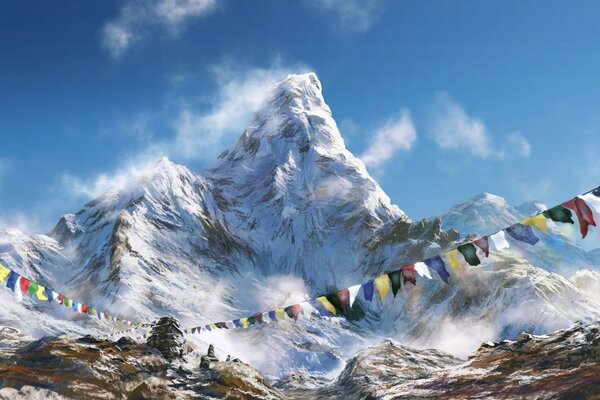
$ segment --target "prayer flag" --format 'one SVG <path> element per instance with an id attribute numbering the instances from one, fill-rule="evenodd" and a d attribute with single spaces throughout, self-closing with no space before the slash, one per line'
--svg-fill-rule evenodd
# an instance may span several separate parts
<path id="1" fill-rule="evenodd" d="M 256 322 L 256 316 L 252 315 L 254 316 L 251 316 L 247 318 L 248 322 L 250 325 L 254 325 Z"/>
<path id="2" fill-rule="evenodd" d="M 487 235 L 474 241 L 475 245 L 477 245 L 484 253 L 487 258 L 489 255 L 489 243 Z"/>
<path id="3" fill-rule="evenodd" d="M 316 299 L 318 303 L 319 303 L 330 313 L 335 315 L 337 313 L 336 310 L 336 309 L 329 301 L 325 296 L 321 296 Z"/>
<path id="4" fill-rule="evenodd" d="M 353 305 L 359 291 L 361 287 L 360 283 L 359 285 L 355 285 L 348 288 L 349 294 L 349 306 L 351 309 Z"/>
<path id="5" fill-rule="evenodd" d="M 374 283 L 377 288 L 379 293 L 380 299 L 383 302 L 390 288 L 390 281 L 389 277 L 387 273 L 385 273 L 374 279 Z"/>
<path id="6" fill-rule="evenodd" d="M 546 217 L 556 222 L 575 224 L 572 218 L 572 212 L 568 209 L 563 206 L 564 205 L 559 205 L 543 212 L 542 214 Z"/>
<path id="7" fill-rule="evenodd" d="M 28 279 L 21 276 L 19 282 L 21 290 L 23 295 L 27 294 L 28 290 L 29 287 L 31 283 Z"/>
<path id="8" fill-rule="evenodd" d="M 476 266 L 480 264 L 481 263 L 476 253 L 476 248 L 474 244 L 470 243 L 466 243 L 466 244 L 459 246 L 457 249 L 463 256 L 467 263 L 472 266 Z"/>
<path id="9" fill-rule="evenodd" d="M 205 325 L 205 330 L 210 331 L 212 331 L 212 329 L 210 325 Z"/>
<path id="10" fill-rule="evenodd" d="M 348 305 L 350 298 L 349 290 L 346 288 L 347 289 L 343 289 L 337 292 L 337 296 L 339 300 L 341 307 L 344 308 Z"/>
<path id="11" fill-rule="evenodd" d="M 74 311 L 78 311 L 78 302 L 74 300 L 72 300 L 72 308 Z"/>
<path id="12" fill-rule="evenodd" d="M 336 311 L 337 312 L 342 313 L 343 311 L 343 307 L 341 303 L 337 293 L 335 291 L 334 293 L 330 293 L 325 296 L 324 297 L 335 307 Z"/>
<path id="13" fill-rule="evenodd" d="M 393 294 L 394 298 L 398 292 L 401 288 L 402 272 L 401 270 L 397 270 L 389 273 L 388 274 L 391 284 Z"/>
<path id="14" fill-rule="evenodd" d="M 500 231 L 494 234 L 489 237 L 494 245 L 497 251 L 499 251 L 510 247 L 505 237 L 504 231 Z"/>
<path id="15" fill-rule="evenodd" d="M 248 328 L 249 324 L 248 326 L 248 318 L 241 318 L 240 321 L 241 325 L 242 323 L 242 328 L 244 329 Z"/>
<path id="16" fill-rule="evenodd" d="M 38 285 L 38 288 L 36 294 L 38 299 L 43 301 L 47 301 L 48 299 L 48 298 L 45 293 L 45 287 Z"/>
<path id="17" fill-rule="evenodd" d="M 539 214 L 526 218 L 525 220 L 521 221 L 521 224 L 533 227 L 547 234 L 548 232 L 548 224 L 547 219 L 543 214 Z"/>
<path id="18" fill-rule="evenodd" d="M 297 321 L 298 317 L 301 313 L 302 309 L 299 304 L 294 304 L 294 305 L 286 307 L 285 310 L 286 314 L 295 321 Z"/>
<path id="19" fill-rule="evenodd" d="M 462 266 L 458 258 L 458 251 L 456 248 L 445 253 L 443 253 L 452 269 L 460 269 L 463 267 Z"/>
<path id="20" fill-rule="evenodd" d="M 37 293 L 38 289 L 39 286 L 37 282 L 31 282 L 30 284 L 27 292 L 28 292 L 29 297 L 32 297 Z"/>
<path id="21" fill-rule="evenodd" d="M 262 315 L 262 321 L 263 323 L 267 323 L 270 322 L 270 317 L 268 312 L 263 312 Z"/>
<path id="22" fill-rule="evenodd" d="M 18 276 L 16 284 L 16 289 L 14 292 L 17 302 L 21 302 L 23 297 L 23 294 L 21 286 L 21 280 L 24 279 L 22 276 Z"/>
<path id="23" fill-rule="evenodd" d="M 431 258 L 424 261 L 425 264 L 431 269 L 437 272 L 441 279 L 446 283 L 448 283 L 448 279 L 450 275 L 446 269 L 444 262 L 440 256 L 436 256 Z"/>
<path id="24" fill-rule="evenodd" d="M 276 314 L 274 310 L 272 310 L 268 312 L 269 317 L 271 321 L 277 321 Z"/>
<path id="25" fill-rule="evenodd" d="M 589 194 L 584 195 L 581 197 L 592 210 L 594 212 L 598 215 L 600 215 L 600 196 L 596 195 L 592 193 L 587 193 Z"/>
<path id="26" fill-rule="evenodd" d="M 277 308 L 275 311 L 276 315 L 278 320 L 285 320 L 285 313 L 283 309 L 284 308 Z"/>
<path id="27" fill-rule="evenodd" d="M 7 280 L 6 287 L 7 287 L 13 291 L 16 291 L 17 287 L 17 283 L 19 276 L 20 278 L 19 274 L 15 273 L 14 271 L 10 271 Z"/>
<path id="28" fill-rule="evenodd" d="M 5 267 L 1 264 L 0 265 L 0 283 L 4 281 L 9 275 L 10 274 L 11 270 Z"/>
<path id="29" fill-rule="evenodd" d="M 312 300 L 309 300 L 310 305 L 312 305 L 317 312 L 322 316 L 326 316 L 331 314 L 320 302 L 315 299 L 310 299 Z"/>
<path id="30" fill-rule="evenodd" d="M 262 313 L 257 313 L 255 316 L 257 322 L 259 323 L 263 323 L 263 317 Z"/>
<path id="31" fill-rule="evenodd" d="M 54 295 L 54 293 L 51 288 L 45 287 L 45 291 L 44 293 L 47 298 L 48 302 L 51 302 L 55 300 Z"/>
<path id="32" fill-rule="evenodd" d="M 364 299 L 368 301 L 372 301 L 372 299 L 374 291 L 374 283 L 373 278 L 362 285 Z"/>
<path id="33" fill-rule="evenodd" d="M 519 223 L 517 223 L 505 229 L 506 232 L 513 238 L 531 245 L 535 245 L 539 240 L 535 234 L 530 226 L 523 225 Z"/>
<path id="34" fill-rule="evenodd" d="M 403 281 L 404 286 L 407 282 L 413 283 L 411 284 L 416 285 L 415 266 L 411 264 L 402 267 L 401 269 Z"/>
<path id="35" fill-rule="evenodd" d="M 415 270 L 421 277 L 425 277 L 429 279 L 433 279 L 426 264 L 422 262 L 418 262 L 414 264 Z"/>
<path id="36" fill-rule="evenodd" d="M 240 319 L 235 319 L 237 320 L 233 320 L 233 324 L 238 328 L 242 328 L 242 323 L 241 325 Z"/>
<path id="37" fill-rule="evenodd" d="M 304 315 L 311 316 L 315 312 L 315 308 L 307 301 L 300 303 L 301 309 L 302 307 L 302 312 Z"/>
<path id="38" fill-rule="evenodd" d="M 591 209 L 589 207 L 581 198 L 577 197 L 567 202 L 562 205 L 572 210 L 576 213 L 580 227 L 580 231 L 582 235 L 582 238 L 585 238 L 587 234 L 589 225 L 596 226 Z"/>
<path id="39" fill-rule="evenodd" d="M 214 324 L 210 324 L 211 328 L 214 330 L 218 329 L 219 328 L 215 325 L 217 324 L 212 323 Z"/>

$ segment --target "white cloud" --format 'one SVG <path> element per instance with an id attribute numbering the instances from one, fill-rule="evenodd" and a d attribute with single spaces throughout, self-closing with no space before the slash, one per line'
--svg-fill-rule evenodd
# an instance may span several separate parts
<path id="1" fill-rule="evenodd" d="M 176 37 L 185 27 L 188 20 L 206 15 L 215 10 L 216 6 L 216 0 L 129 0 L 121 9 L 118 16 L 113 20 L 106 23 L 102 31 L 102 44 L 114 58 L 119 58 L 134 44 L 155 33 L 164 32 L 172 37 Z"/>
<path id="2" fill-rule="evenodd" d="M 280 60 L 276 60 L 267 68 L 256 67 L 243 69 L 239 67 L 235 67 L 229 62 L 218 65 L 213 68 L 213 73 L 216 79 L 217 90 L 211 97 L 211 103 L 207 110 L 196 110 L 188 105 L 182 106 L 173 125 L 175 133 L 174 143 L 168 146 L 170 153 L 187 160 L 212 159 L 234 138 L 238 137 L 248 125 L 256 111 L 262 106 L 268 95 L 270 87 L 275 83 L 282 80 L 290 73 L 306 72 L 308 68 L 302 65 L 284 65 Z"/>
<path id="3" fill-rule="evenodd" d="M 463 107 L 452 99 L 446 92 L 439 92 L 435 97 L 430 127 L 430 136 L 439 147 L 444 150 L 453 150 L 462 149 L 478 157 L 485 159 L 489 158 L 502 159 L 517 157 L 528 157 L 531 153 L 531 146 L 527 139 L 518 131 L 512 132 L 498 142 L 493 139 L 482 120 L 467 113 Z"/>
<path id="4" fill-rule="evenodd" d="M 384 10 L 383 0 L 310 0 L 311 5 L 322 12 L 332 16 L 337 23 L 338 28 L 343 32 L 350 33 L 364 33 L 368 31 L 379 18 Z"/>
<path id="5" fill-rule="evenodd" d="M 463 148 L 475 155 L 485 158 L 489 157 L 491 153 L 490 143 L 490 139 L 485 126 L 482 121 L 474 117 L 468 115 L 462 107 L 451 99 L 447 93 L 442 92 L 436 94 L 431 132 L 432 137 L 441 149 L 456 149 Z"/>
<path id="6" fill-rule="evenodd" d="M 67 190 L 70 195 L 80 198 L 89 199 L 97 197 L 110 189 L 121 190 L 129 187 L 134 182 L 147 176 L 153 171 L 153 167 L 157 162 L 161 156 L 162 147 L 151 147 L 138 154 L 127 157 L 128 160 L 112 171 L 108 172 L 102 172 L 94 176 L 87 178 L 82 178 L 69 174 L 62 175 L 62 186 Z"/>
<path id="7" fill-rule="evenodd" d="M 62 188 L 73 196 L 87 199 L 96 197 L 111 188 L 118 189 L 126 188 L 131 182 L 144 176 L 157 159 L 164 155 L 177 160 L 193 161 L 202 160 L 213 161 L 217 155 L 238 138 L 251 121 L 253 116 L 266 99 L 270 87 L 291 73 L 307 72 L 308 68 L 301 65 L 287 65 L 277 58 L 269 67 L 239 67 L 227 62 L 215 66 L 212 70 L 216 85 L 216 91 L 210 96 L 208 106 L 200 109 L 185 101 L 180 102 L 173 118 L 173 136 L 167 139 L 151 141 L 151 134 L 146 132 L 153 123 L 147 119 L 149 114 L 144 113 L 142 119 L 135 118 L 133 126 L 125 130 L 134 130 L 135 135 L 149 142 L 136 153 L 123 155 L 123 160 L 117 168 L 84 179 L 66 173 L 62 178 Z M 119 130 L 123 130 L 123 124 L 119 124 Z"/>
<path id="8" fill-rule="evenodd" d="M 410 150 L 416 139 L 417 135 L 408 109 L 402 109 L 398 117 L 390 120 L 383 126 L 375 131 L 373 135 L 374 139 L 360 158 L 368 166 L 378 166 L 390 159 L 399 151 L 405 151 Z"/>
<path id="9" fill-rule="evenodd" d="M 531 153 L 531 146 L 529 142 L 519 131 L 514 131 L 516 132 L 510 133 L 507 137 L 507 142 L 512 150 L 512 152 L 520 156 L 525 157 L 529 157 Z"/>

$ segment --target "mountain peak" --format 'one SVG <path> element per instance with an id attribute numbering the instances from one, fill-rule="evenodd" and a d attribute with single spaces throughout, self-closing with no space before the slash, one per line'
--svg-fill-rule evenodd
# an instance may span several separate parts
<path id="1" fill-rule="evenodd" d="M 333 118 L 331 110 L 323 98 L 321 84 L 315 73 L 309 73 L 298 75 L 288 75 L 287 78 L 273 85 L 270 89 L 263 107 L 256 114 L 251 124 L 243 133 L 237 145 L 221 154 L 220 158 L 230 161 L 251 160 L 260 155 L 269 154 L 275 155 L 276 159 L 285 162 L 291 153 L 297 158 L 301 158 L 311 150 L 315 151 L 319 154 L 336 154 L 345 151 L 345 145 Z"/>

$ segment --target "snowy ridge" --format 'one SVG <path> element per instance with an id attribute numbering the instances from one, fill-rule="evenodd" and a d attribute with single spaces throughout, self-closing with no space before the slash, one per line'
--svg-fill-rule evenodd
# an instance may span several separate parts
<path id="1" fill-rule="evenodd" d="M 10 229 L 0 233 L 0 262 L 22 274 L 98 308 L 144 321 L 171 314 L 186 327 L 233 319 L 298 302 L 334 289 L 360 283 L 378 274 L 432 256 L 458 243 L 468 234 L 488 234 L 520 220 L 524 215 L 498 196 L 483 194 L 457 206 L 441 218 L 414 222 L 396 206 L 370 176 L 362 162 L 345 149 L 345 144 L 322 94 L 321 85 L 315 74 L 293 75 L 273 87 L 267 101 L 236 144 L 222 154 L 213 168 L 198 174 L 163 157 L 126 188 L 111 190 L 72 214 L 65 215 L 48 235 L 28 236 Z M 451 272 L 453 278 L 448 286 L 437 280 L 420 279 L 416 287 L 407 284 L 396 298 L 366 303 L 360 294 L 348 320 L 300 318 L 299 322 L 272 323 L 245 331 L 219 331 L 202 337 L 271 375 L 303 368 L 324 373 L 338 369 L 347 355 L 388 335 L 417 346 L 435 346 L 465 355 L 483 340 L 498 340 L 525 329 L 538 333 L 569 326 L 575 319 L 598 317 L 600 300 L 587 295 L 590 289 L 576 272 L 597 274 L 594 258 L 555 227 L 538 249 L 523 258 L 518 243 L 505 253 L 492 255 L 481 267 Z M 59 331 L 104 333 L 114 325 L 76 315 L 57 306 L 25 299 L 22 304 L 14 303 L 11 291 L 1 290 L 0 300 L 10 306 L 0 311 L 0 322 L 35 336 Z M 468 336 L 460 327 L 477 322 L 480 333 L 472 344 L 440 340 L 440 332 L 448 338 Z"/>

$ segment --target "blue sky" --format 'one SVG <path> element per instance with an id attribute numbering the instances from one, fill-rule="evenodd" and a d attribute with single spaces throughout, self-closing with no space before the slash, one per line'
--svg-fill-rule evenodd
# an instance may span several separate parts
<path id="1" fill-rule="evenodd" d="M 217 154 L 236 140 L 259 102 L 264 87 L 291 72 L 316 71 L 323 85 L 325 98 L 332 110 L 349 149 L 367 162 L 368 169 L 395 203 L 415 219 L 440 214 L 456 203 L 485 190 L 505 197 L 514 204 L 537 198 L 551 204 L 600 184 L 600 35 L 600 2 L 516 1 L 366 1 L 318 0 L 282 1 L 184 0 L 57 2 L 20 0 L 0 3 L 0 226 L 17 226 L 29 232 L 48 231 L 63 213 L 77 211 L 89 198 L 126 179 L 162 153 L 196 171 L 209 167 Z"/>

